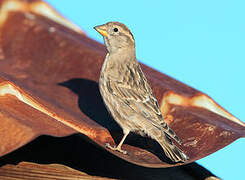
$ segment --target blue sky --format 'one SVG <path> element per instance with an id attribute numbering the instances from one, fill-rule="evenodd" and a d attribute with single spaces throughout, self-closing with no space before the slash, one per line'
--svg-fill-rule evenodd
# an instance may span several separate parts
<path id="1" fill-rule="evenodd" d="M 245 121 L 245 110 L 244 106 L 245 100 L 245 12 L 245 0 L 208 0 L 204 1 L 188 0 L 183 1 L 177 0 L 166 1 L 156 0 L 149 1 L 145 0 L 137 1 L 128 0 L 118 1 L 113 0 L 103 1 L 47 0 L 51 4 L 66 17 L 79 26 L 92 38 L 103 43 L 101 36 L 92 27 L 111 21 L 120 21 L 126 24 L 130 28 L 136 39 L 136 50 L 137 58 L 142 62 L 183 82 L 209 95 L 230 112 L 243 121 Z M 245 138 L 238 140 L 225 148 L 197 162 L 210 170 L 215 174 L 224 179 L 244 179 L 245 161 Z"/>

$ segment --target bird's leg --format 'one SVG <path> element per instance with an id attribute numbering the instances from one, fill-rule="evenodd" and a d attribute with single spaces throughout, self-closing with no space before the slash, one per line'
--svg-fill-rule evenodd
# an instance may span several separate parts
<path id="1" fill-rule="evenodd" d="M 113 147 L 108 143 L 106 143 L 106 147 L 112 150 L 118 151 L 124 154 L 127 154 L 127 151 L 121 149 L 121 147 L 126 138 L 129 133 L 129 131 L 125 132 L 124 131 L 124 136 L 123 137 L 118 145 Z"/>

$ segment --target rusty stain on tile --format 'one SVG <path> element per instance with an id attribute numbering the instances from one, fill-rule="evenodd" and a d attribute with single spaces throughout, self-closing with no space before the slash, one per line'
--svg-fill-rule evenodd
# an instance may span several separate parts
<path id="1" fill-rule="evenodd" d="M 21 11 L 25 12 L 26 19 L 27 18 L 33 20 L 35 19 L 35 15 L 31 14 L 34 13 L 39 14 L 67 27 L 79 33 L 85 34 L 84 33 L 77 25 L 76 25 L 72 23 L 54 10 L 53 8 L 46 3 L 40 0 L 38 0 L 28 3 L 24 1 L 14 0 L 3 0 L 2 4 L 0 11 L 0 27 L 5 22 L 8 16 L 8 13 L 14 11 Z"/>
<path id="2" fill-rule="evenodd" d="M 200 93 L 192 97 L 186 97 L 170 91 L 166 93 L 165 93 L 162 99 L 161 107 L 162 111 L 162 112 L 166 113 L 167 109 L 168 103 L 171 104 L 183 106 L 189 106 L 198 107 L 206 109 L 233 121 L 242 125 L 245 126 L 245 124 L 228 112 L 208 96 L 202 93 Z"/>

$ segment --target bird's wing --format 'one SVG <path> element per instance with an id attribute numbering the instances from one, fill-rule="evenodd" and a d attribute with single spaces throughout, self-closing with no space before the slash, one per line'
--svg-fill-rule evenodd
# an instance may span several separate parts
<path id="1" fill-rule="evenodd" d="M 146 119 L 150 121 L 154 126 L 158 128 L 162 128 L 166 133 L 180 143 L 180 141 L 172 129 L 169 128 L 167 124 L 164 120 L 160 111 L 158 103 L 147 80 L 142 71 L 139 64 L 127 64 L 125 70 L 121 70 L 122 76 L 118 79 L 109 79 L 107 87 L 110 87 L 110 92 L 117 97 L 139 115 L 142 116 L 142 119 Z"/>

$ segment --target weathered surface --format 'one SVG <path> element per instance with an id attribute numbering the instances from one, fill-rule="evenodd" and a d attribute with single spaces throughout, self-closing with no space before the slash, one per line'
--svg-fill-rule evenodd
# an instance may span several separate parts
<path id="1" fill-rule="evenodd" d="M 46 134 L 54 136 L 64 136 L 75 133 L 81 133 L 87 136 L 102 148 L 107 141 L 111 143 L 118 142 L 122 134 L 120 129 L 110 117 L 106 110 L 99 93 L 97 83 L 101 66 L 105 55 L 105 47 L 91 39 L 75 26 L 66 22 L 65 26 L 60 24 L 62 17 L 49 19 L 42 11 L 50 7 L 38 0 L 2 0 L 0 6 L 0 111 L 0 119 L 1 123 L 0 132 L 0 157 L 16 149 L 42 134 Z M 146 66 L 141 65 L 161 105 L 162 112 L 171 127 L 181 139 L 183 143 L 181 147 L 190 158 L 189 163 L 206 156 L 229 144 L 239 138 L 245 136 L 245 125 L 218 105 L 210 98 L 204 94 L 166 75 L 156 71 Z M 149 167 L 166 167 L 180 165 L 170 163 L 157 143 L 149 139 L 131 135 L 123 146 L 130 154 L 126 155 L 106 149 L 112 153 L 130 162 Z M 54 10 L 50 11 L 55 14 Z"/>
<path id="2" fill-rule="evenodd" d="M 66 166 L 58 164 L 49 164 L 43 165 L 34 163 L 26 162 L 22 162 L 17 165 L 7 165 L 0 167 L 0 176 L 1 180 L 41 180 L 53 179 L 58 180 L 109 180 L 113 178 L 104 177 L 92 176 L 80 171 L 75 170 Z M 156 180 L 164 178 L 165 179 L 171 179 L 163 173 L 154 174 L 146 173 L 140 173 L 137 175 L 133 177 L 137 178 L 151 180 Z M 200 179 L 193 177 L 184 174 L 184 171 L 176 170 L 176 171 L 173 176 L 176 179 L 187 180 L 193 180 L 197 179 L 200 180 Z M 210 176 L 206 178 L 204 179 L 206 180 L 220 180 L 220 179 L 214 176 Z M 129 178 L 130 180 L 130 175 L 123 175 Z M 122 179 L 119 177 L 115 179 Z"/>
<path id="3" fill-rule="evenodd" d="M 54 164 L 44 165 L 34 163 L 26 162 L 22 162 L 17 165 L 6 165 L 1 167 L 0 170 L 0 176 L 1 180 L 34 180 L 32 179 L 39 180 L 51 179 L 60 180 L 104 180 L 108 179 L 109 180 L 111 178 L 103 178 L 99 177 L 91 176 L 87 174 L 73 169 L 63 165 L 58 164 Z"/>

